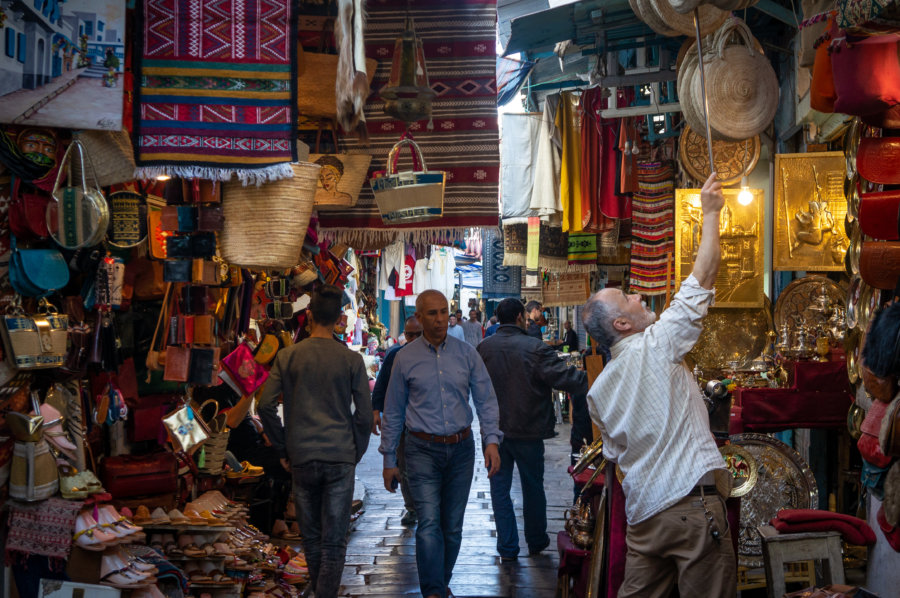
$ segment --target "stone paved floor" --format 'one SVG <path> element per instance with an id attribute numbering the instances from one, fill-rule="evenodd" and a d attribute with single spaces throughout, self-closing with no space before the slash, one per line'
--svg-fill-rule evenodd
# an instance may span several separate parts
<path id="1" fill-rule="evenodd" d="M 512 495 L 518 518 L 521 551 L 518 562 L 502 565 L 496 551 L 495 528 L 490 500 L 489 483 L 480 451 L 476 451 L 476 469 L 466 512 L 462 546 L 451 584 L 454 594 L 462 598 L 529 598 L 552 597 L 555 591 L 558 557 L 555 551 L 555 535 L 563 526 L 563 513 L 572 503 L 572 482 L 566 471 L 569 461 L 569 424 L 561 424 L 556 427 L 558 436 L 545 442 L 545 484 L 548 506 L 548 530 L 552 545 L 539 556 L 529 557 L 523 534 L 521 487 L 515 474 Z M 365 485 L 367 496 L 366 509 L 350 539 L 343 579 L 342 597 L 383 597 L 420 596 L 415 561 L 415 530 L 400 526 L 403 504 L 399 491 L 394 495 L 383 489 L 381 456 L 376 450 L 381 437 L 373 437 L 368 451 L 357 469 L 358 481 Z"/>

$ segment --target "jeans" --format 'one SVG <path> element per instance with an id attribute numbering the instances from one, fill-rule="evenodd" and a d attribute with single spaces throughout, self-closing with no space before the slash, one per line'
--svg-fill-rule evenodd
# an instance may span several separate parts
<path id="1" fill-rule="evenodd" d="M 446 445 L 427 441 L 407 434 L 405 451 L 409 484 L 418 519 L 416 534 L 416 559 L 421 592 L 424 597 L 435 595 L 444 598 L 461 545 L 463 521 L 474 471 L 474 441 L 471 435 L 459 443 Z"/>
<path id="2" fill-rule="evenodd" d="M 513 478 L 513 465 L 517 465 L 521 482 L 523 495 L 523 510 L 526 542 L 530 549 L 538 550 L 544 548 L 548 541 L 547 529 L 546 500 L 543 483 L 544 465 L 544 440 L 529 440 L 505 438 L 499 446 L 501 468 L 490 480 L 492 504 L 497 531 L 497 551 L 503 557 L 517 556 L 519 552 L 519 541 L 517 523 L 510 494 Z"/>
<path id="3" fill-rule="evenodd" d="M 317 598 L 336 598 L 340 587 L 346 552 L 351 507 L 354 485 L 355 465 L 347 463 L 332 463 L 320 461 L 310 461 L 292 467 L 293 477 L 293 488 L 304 550 L 310 576 L 310 585 Z"/>
<path id="4" fill-rule="evenodd" d="M 406 441 L 406 433 L 401 435 L 398 447 L 397 454 L 398 467 L 401 475 L 400 488 L 406 511 L 415 514 L 415 507 L 409 485 L 409 481 L 406 463 L 405 445 Z"/>

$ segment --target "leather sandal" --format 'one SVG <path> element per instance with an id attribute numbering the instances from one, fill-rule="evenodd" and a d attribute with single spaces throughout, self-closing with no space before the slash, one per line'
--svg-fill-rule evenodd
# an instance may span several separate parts
<path id="1" fill-rule="evenodd" d="M 201 558 L 207 556 L 206 552 L 198 547 L 195 542 L 193 536 L 186 534 L 181 534 L 178 538 L 178 545 L 184 555 L 185 556 L 191 558 Z"/>

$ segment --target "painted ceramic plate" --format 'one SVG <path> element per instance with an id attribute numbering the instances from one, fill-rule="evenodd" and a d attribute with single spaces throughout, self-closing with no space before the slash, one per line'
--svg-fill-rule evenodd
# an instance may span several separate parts
<path id="1" fill-rule="evenodd" d="M 791 447 L 769 435 L 746 433 L 731 436 L 731 442 L 744 448 L 758 464 L 756 485 L 741 499 L 740 527 L 738 542 L 738 565 L 749 568 L 763 567 L 761 540 L 756 527 L 768 523 L 781 509 L 818 509 L 818 491 L 814 477 L 807 464 Z"/>
<path id="2" fill-rule="evenodd" d="M 755 486 L 758 480 L 758 464 L 748 450 L 741 446 L 734 444 L 729 444 L 718 448 L 726 461 L 726 466 L 732 474 L 733 478 L 731 497 L 741 497 L 750 492 Z"/>

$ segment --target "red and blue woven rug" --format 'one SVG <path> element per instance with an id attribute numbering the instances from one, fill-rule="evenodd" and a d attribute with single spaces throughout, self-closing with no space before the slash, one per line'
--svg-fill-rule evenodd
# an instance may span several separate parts
<path id="1" fill-rule="evenodd" d="M 431 87 L 437 94 L 433 101 L 433 130 L 428 130 L 429 121 L 414 123 L 409 129 L 422 150 L 429 170 L 444 170 L 447 176 L 442 219 L 387 228 L 383 225 L 370 186 L 365 184 L 355 207 L 320 213 L 320 226 L 325 237 L 361 247 L 391 239 L 400 231 L 412 242 L 430 242 L 463 238 L 466 227 L 494 227 L 498 225 L 499 138 L 496 102 L 496 0 L 409 0 L 409 14 L 413 17 L 417 34 L 423 41 L 425 57 Z M 406 125 L 384 114 L 379 91 L 387 83 L 396 39 L 403 29 L 407 3 L 403 0 L 369 0 L 366 5 L 368 16 L 365 36 L 367 57 L 377 59 L 378 66 L 365 109 L 370 147 L 361 147 L 350 141 L 348 150 L 374 154 L 371 170 L 384 170 L 389 150 L 400 138 Z M 403 154 L 400 169 L 409 169 L 409 157 Z"/>
<path id="2" fill-rule="evenodd" d="M 138 14 L 139 45 L 136 49 L 136 82 L 135 121 L 137 178 L 151 178 L 160 175 L 226 180 L 235 175 L 245 183 L 259 183 L 293 176 L 288 162 L 296 160 L 296 110 L 297 36 L 296 11 L 291 0 L 140 0 Z"/>
<path id="3" fill-rule="evenodd" d="M 648 295 L 661 295 L 666 293 L 667 281 L 667 264 L 671 276 L 674 276 L 674 175 L 672 164 L 668 162 L 637 162 L 638 191 L 633 194 L 631 266 L 630 277 L 630 287 L 632 291 Z"/>

